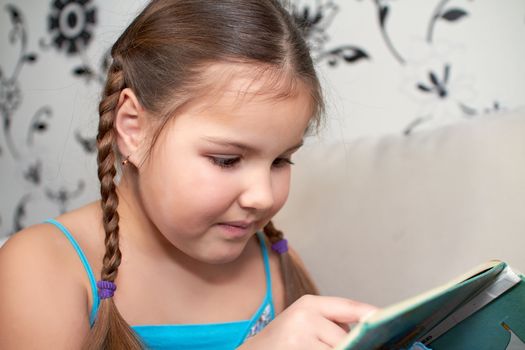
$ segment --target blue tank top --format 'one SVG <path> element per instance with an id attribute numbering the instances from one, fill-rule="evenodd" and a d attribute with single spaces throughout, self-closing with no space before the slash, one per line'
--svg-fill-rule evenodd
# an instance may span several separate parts
<path id="1" fill-rule="evenodd" d="M 147 348 L 152 350 L 175 349 L 202 350 L 206 349 L 223 350 L 231 350 L 237 348 L 247 339 L 262 330 L 275 316 L 272 294 L 272 289 L 268 253 L 263 234 L 257 231 L 262 253 L 266 279 L 266 294 L 260 306 L 251 319 L 232 322 L 198 324 L 140 325 L 131 327 L 141 339 Z M 93 296 L 93 304 L 90 316 L 90 325 L 93 326 L 100 302 L 97 291 L 95 277 L 85 255 L 76 241 L 68 230 L 62 224 L 50 218 L 47 222 L 56 226 L 67 238 L 74 247 L 87 273 L 90 283 Z"/>

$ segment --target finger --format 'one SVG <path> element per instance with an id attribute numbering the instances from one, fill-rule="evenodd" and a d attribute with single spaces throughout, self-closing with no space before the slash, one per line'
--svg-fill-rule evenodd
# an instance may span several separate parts
<path id="1" fill-rule="evenodd" d="M 357 322 L 364 317 L 377 310 L 377 308 L 368 304 L 363 303 L 344 298 L 336 297 L 318 297 L 320 302 L 316 303 L 317 307 L 322 316 L 332 321 L 339 323 L 352 323 Z"/>
<path id="2" fill-rule="evenodd" d="M 337 323 L 339 327 L 341 327 L 347 334 L 350 330 L 350 325 L 346 323 Z"/>
<path id="3" fill-rule="evenodd" d="M 316 347 L 316 350 L 329 350 L 333 349 L 333 346 L 330 346 L 322 342 L 320 342 L 318 347 Z"/>
<path id="4" fill-rule="evenodd" d="M 316 325 L 318 333 L 318 339 L 325 344 L 332 348 L 338 344 L 346 337 L 348 333 L 337 324 L 332 322 L 327 319 L 323 319 L 320 323 Z"/>

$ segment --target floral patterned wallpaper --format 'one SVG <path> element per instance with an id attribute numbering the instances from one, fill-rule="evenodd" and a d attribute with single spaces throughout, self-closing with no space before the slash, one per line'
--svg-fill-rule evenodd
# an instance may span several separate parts
<path id="1" fill-rule="evenodd" d="M 328 125 L 321 138 L 330 140 L 376 137 L 390 133 L 399 133 L 407 137 L 423 129 L 469 120 L 488 113 L 496 115 L 503 110 L 521 108 L 525 102 L 525 1 L 516 0 L 290 0 L 291 10 L 297 23 L 303 28 L 325 88 L 328 104 Z M 18 230 L 98 198 L 95 155 L 95 139 L 98 98 L 109 62 L 108 49 L 123 28 L 144 4 L 144 0 L 60 0 L 40 1 L 0 0 L 0 243 Z"/>

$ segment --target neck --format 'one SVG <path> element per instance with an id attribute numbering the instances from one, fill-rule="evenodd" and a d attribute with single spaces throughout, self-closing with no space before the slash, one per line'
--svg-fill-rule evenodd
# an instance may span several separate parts
<path id="1" fill-rule="evenodd" d="M 120 235 L 122 244 L 128 246 L 133 250 L 152 257 L 160 257 L 172 255 L 176 248 L 163 236 L 149 219 L 141 203 L 140 197 L 136 188 L 127 177 L 123 176 L 117 188 L 117 192 L 119 199 L 118 209 L 120 220 L 119 218 Z"/>

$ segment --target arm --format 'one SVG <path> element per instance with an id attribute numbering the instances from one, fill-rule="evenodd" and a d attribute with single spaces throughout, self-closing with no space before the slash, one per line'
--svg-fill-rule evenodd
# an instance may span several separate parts
<path id="1" fill-rule="evenodd" d="M 72 273 L 78 266 L 73 262 L 70 248 L 61 241 L 48 225 L 37 225 L 16 234 L 0 249 L 0 349 L 8 350 L 15 349 L 80 349 L 84 337 L 89 333 L 89 324 L 87 312 L 87 298 L 86 291 L 77 274 Z"/>

